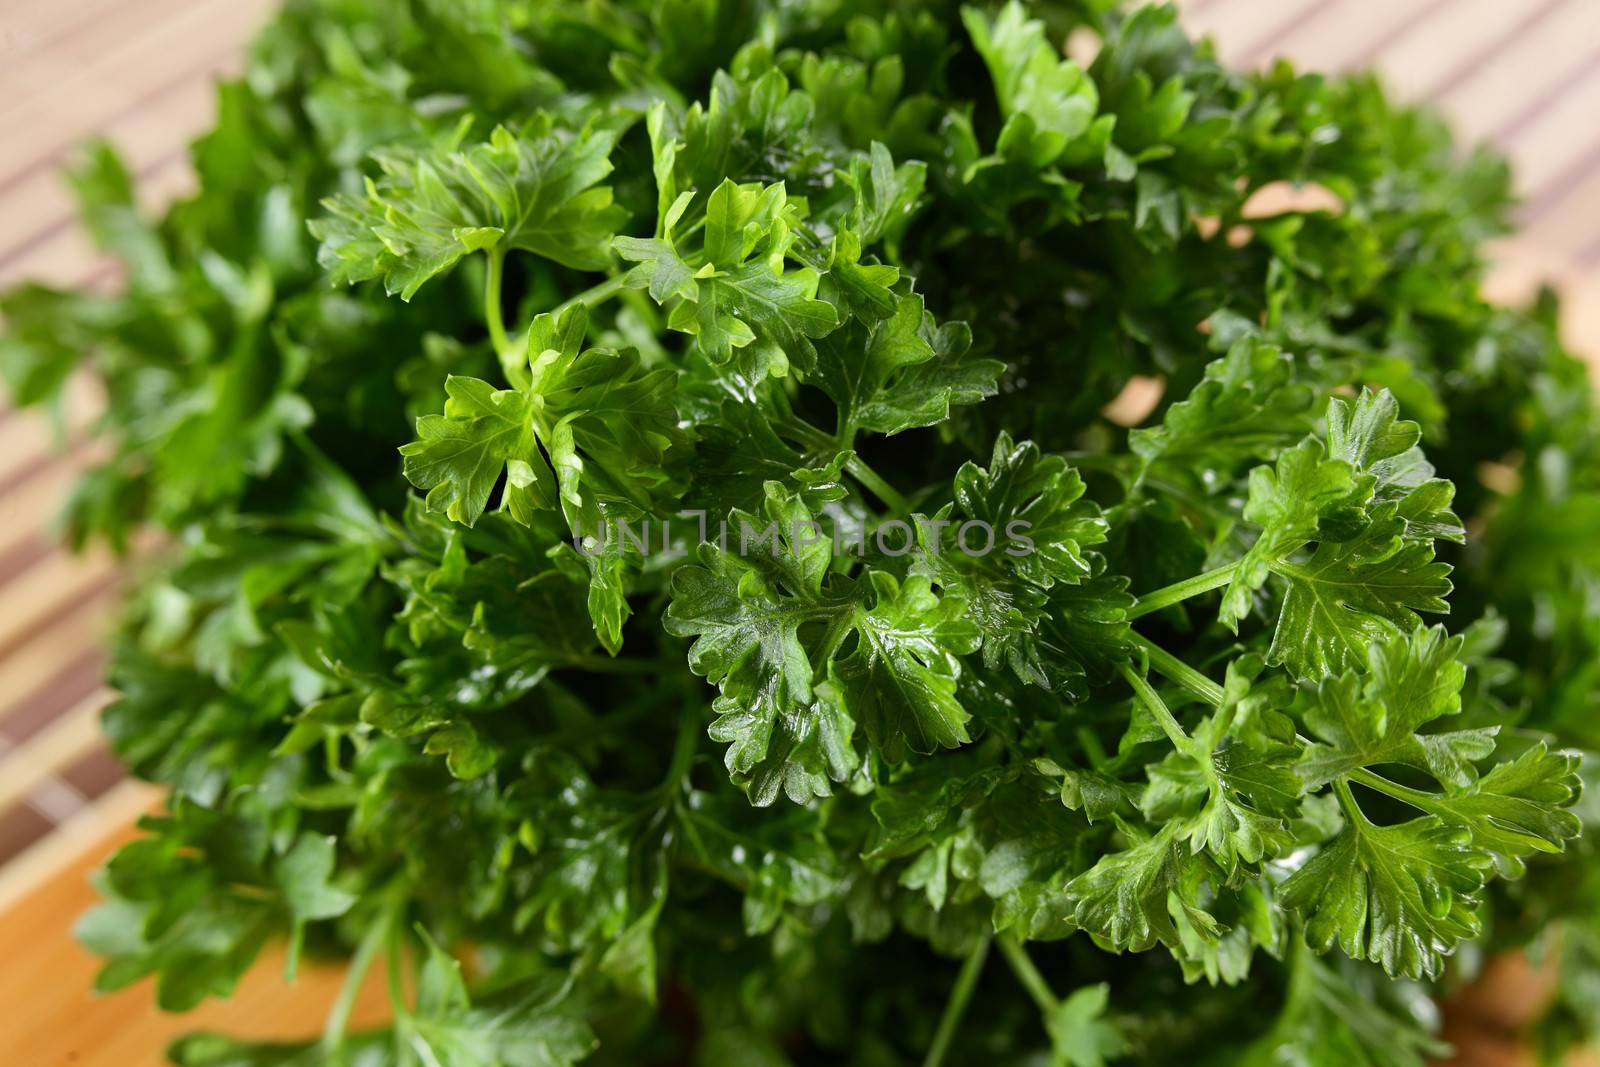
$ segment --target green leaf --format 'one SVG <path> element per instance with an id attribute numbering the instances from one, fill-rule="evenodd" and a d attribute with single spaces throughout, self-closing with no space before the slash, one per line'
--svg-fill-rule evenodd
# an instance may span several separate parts
<path id="1" fill-rule="evenodd" d="M 1041 772 L 1048 776 L 1061 778 L 1059 794 L 1063 805 L 1072 810 L 1081 812 L 1090 824 L 1110 818 L 1126 806 L 1137 804 L 1140 791 L 1113 777 L 1090 770 L 1075 768 L 1063 768 L 1050 761 L 1042 760 Z"/>
<path id="2" fill-rule="evenodd" d="M 418 1052 L 424 1051 L 437 1062 L 462 1067 L 569 1067 L 585 1059 L 599 1044 L 572 999 L 570 979 L 552 975 L 536 976 L 479 1003 L 471 1000 L 458 963 L 429 938 L 428 951 L 419 982 L 416 1013 L 404 1023 Z"/>
<path id="3" fill-rule="evenodd" d="M 795 255 L 820 273 L 818 294 L 827 302 L 843 310 L 847 315 L 868 324 L 894 314 L 898 299 L 892 288 L 901 276 L 898 268 L 880 263 L 863 262 L 862 241 L 854 230 L 842 230 L 835 235 L 825 250 L 810 247 L 812 240 L 796 241 Z"/>
<path id="4" fill-rule="evenodd" d="M 1251 611 L 1254 593 L 1266 582 L 1274 564 L 1316 537 L 1323 514 L 1333 504 L 1345 500 L 1356 489 L 1351 470 L 1344 462 L 1327 458 L 1325 445 L 1317 438 L 1309 438 L 1280 455 L 1274 467 L 1259 466 L 1250 473 L 1248 499 L 1242 515 L 1262 531 L 1242 560 L 1222 600 L 1220 619 L 1233 630 Z"/>
<path id="5" fill-rule="evenodd" d="M 1477 913 L 1478 895 L 1492 862 L 1488 854 L 1473 847 L 1470 835 L 1464 829 L 1448 826 L 1431 816 L 1392 826 L 1377 826 L 1347 806 L 1347 828 L 1284 882 L 1280 893 L 1285 906 L 1304 916 L 1307 942 L 1322 952 L 1336 945 L 1353 958 L 1379 963 L 1390 976 L 1431 977 L 1441 972 L 1445 956 L 1463 940 L 1476 936 L 1482 927 Z"/>
<path id="6" fill-rule="evenodd" d="M 998 360 L 971 357 L 971 329 L 963 322 L 946 322 L 935 327 L 931 316 L 924 314 L 918 328 L 920 339 L 932 350 L 929 358 L 901 364 L 899 371 L 878 382 L 872 390 L 859 391 L 851 409 L 852 424 L 856 429 L 885 434 L 899 433 L 910 428 L 936 425 L 951 418 L 952 408 L 974 405 L 994 395 L 1006 366 Z"/>
<path id="7" fill-rule="evenodd" d="M 615 135 L 607 131 L 562 129 L 548 114 L 538 114 L 519 133 L 497 126 L 487 141 L 460 148 L 453 142 L 437 148 L 395 147 L 373 153 L 382 175 L 367 182 L 365 196 L 343 193 L 323 201 L 329 216 L 311 222 L 312 233 L 321 242 L 319 261 L 337 284 L 382 278 L 387 291 L 409 301 L 425 283 L 474 251 L 524 250 L 576 269 L 601 271 L 609 261 L 610 241 L 627 216 L 613 201 L 610 188 L 597 184 L 610 174 Z"/>
<path id="8" fill-rule="evenodd" d="M 725 760 L 730 773 L 747 787 L 754 804 L 769 805 L 781 791 L 798 803 L 831 793 L 829 781 L 847 781 L 860 762 L 851 742 L 856 722 L 836 704 L 822 701 L 814 690 L 813 657 L 831 655 L 851 623 L 856 606 L 852 590 L 825 581 L 832 558 L 832 543 L 797 496 L 769 482 L 760 517 L 736 510 L 729 515 L 730 551 L 708 543 L 699 547 L 699 565 L 682 568 L 672 578 L 672 600 L 663 623 L 669 633 L 696 638 L 689 652 L 689 667 L 719 688 L 711 737 L 730 744 Z M 808 623 L 812 632 L 808 641 L 800 632 Z"/>
<path id="9" fill-rule="evenodd" d="M 888 147 L 874 140 L 865 159 L 857 157 L 842 178 L 855 194 L 848 218 L 848 228 L 865 248 L 886 242 L 892 249 L 923 205 L 927 166 L 920 161 L 912 160 L 896 166 Z"/>
<path id="10" fill-rule="evenodd" d="M 121 300 L 86 292 L 69 292 L 31 283 L 0 293 L 0 312 L 7 326 L 0 338 L 0 368 L 13 403 L 22 407 L 52 400 L 101 338 L 124 314 Z"/>
<path id="11" fill-rule="evenodd" d="M 613 967 L 623 968 L 626 959 L 651 950 L 655 914 L 660 910 L 659 887 L 653 872 L 660 871 L 660 836 L 651 829 L 658 807 L 653 796 L 600 789 L 573 760 L 551 754 L 525 784 L 540 816 L 526 823 L 522 834 L 532 856 L 525 868 L 513 924 L 522 936 L 533 938 L 552 954 L 574 953 L 594 944 L 607 944 Z M 633 963 L 630 980 L 644 980 Z M 656 899 L 644 900 L 647 889 Z M 621 945 L 630 937 L 635 944 Z"/>
<path id="12" fill-rule="evenodd" d="M 1422 431 L 1415 422 L 1398 419 L 1398 403 L 1388 390 L 1362 392 L 1353 404 L 1336 397 L 1329 404 L 1327 435 L 1330 456 L 1343 460 L 1366 477 L 1359 480 L 1364 494 L 1369 491 L 1375 509 L 1392 503 L 1405 524 L 1404 538 L 1409 542 L 1425 542 L 1440 539 L 1461 542 L 1466 537 L 1461 522 L 1449 509 L 1455 490 L 1449 482 L 1433 477 L 1434 468 L 1428 463 L 1418 443 Z"/>
<path id="13" fill-rule="evenodd" d="M 443 414 L 424 416 L 417 421 L 417 440 L 401 447 L 407 479 L 426 493 L 429 508 L 445 512 L 452 520 L 471 526 L 481 517 L 502 474 L 507 478 L 504 505 L 526 515 L 538 507 L 552 507 L 555 502 L 554 479 L 547 461 L 536 445 L 531 406 L 521 390 L 498 390 L 478 379 L 448 376 L 445 383 L 446 401 Z"/>
<path id="14" fill-rule="evenodd" d="M 475 778 L 490 772 L 503 754 L 467 722 L 458 720 L 444 725 L 431 732 L 424 746 L 424 752 L 429 755 L 444 756 L 450 773 L 457 778 Z"/>
<path id="15" fill-rule="evenodd" d="M 1059 1003 L 1053 1011 L 1047 1014 L 1045 1021 L 1056 1056 L 1071 1067 L 1103 1067 L 1108 1061 L 1117 1059 L 1130 1051 L 1130 1046 L 1117 1026 L 1105 1017 L 1109 1001 L 1109 986 L 1106 982 L 1079 987 Z"/>
<path id="16" fill-rule="evenodd" d="M 178 1067 L 391 1067 L 393 1038 L 386 1032 L 348 1037 L 337 1049 L 330 1050 L 323 1041 L 296 1043 L 259 1043 L 234 1040 L 217 1034 L 199 1033 L 186 1035 L 169 1046 L 166 1057 Z"/>
<path id="17" fill-rule="evenodd" d="M 1311 436 L 1279 457 L 1275 470 L 1261 466 L 1252 471 L 1245 518 L 1261 527 L 1261 534 L 1242 559 L 1223 600 L 1221 619 L 1232 628 L 1249 612 L 1254 591 L 1274 572 L 1287 586 L 1268 662 L 1285 664 L 1298 678 L 1335 674 L 1364 661 L 1367 647 L 1393 627 L 1408 630 L 1420 624 L 1418 612 L 1448 612 L 1449 565 L 1434 560 L 1434 539 L 1461 540 L 1461 525 L 1449 508 L 1453 490 L 1449 483 L 1431 477 L 1432 470 L 1415 444 L 1421 431 L 1415 423 L 1398 420 L 1396 401 L 1387 391 L 1363 393 L 1353 405 L 1338 397 L 1329 400 L 1327 446 Z M 1317 544 L 1307 559 L 1298 553 L 1309 541 Z"/>
<path id="18" fill-rule="evenodd" d="M 1395 996 L 1394 984 L 1375 968 L 1334 960 L 1323 960 L 1302 946 L 1290 951 L 1287 1001 L 1270 1029 L 1240 1049 L 1229 1051 L 1235 1062 L 1250 1067 L 1271 1067 L 1282 1063 L 1285 1048 L 1293 1048 L 1294 1063 L 1310 1067 L 1424 1067 L 1452 1050 L 1431 1032 L 1428 1012 L 1414 1010 L 1429 1003 L 1421 991 Z"/>
<path id="19" fill-rule="evenodd" d="M 820 837 L 818 821 L 807 808 L 792 808 L 776 820 L 764 816 L 752 822 L 750 807 L 737 799 L 691 791 L 684 804 L 677 807 L 680 846 L 695 865 L 717 876 L 743 893 L 742 915 L 745 935 L 752 937 L 771 932 L 789 907 L 802 912 L 823 903 L 837 903 L 845 882 L 839 855 Z"/>
<path id="20" fill-rule="evenodd" d="M 331 884 L 335 863 L 335 842 L 332 837 L 303 833 L 275 866 L 275 878 L 294 925 L 289 971 L 293 973 L 305 924 L 311 921 L 333 918 L 343 914 L 356 902 L 357 897 Z"/>
<path id="21" fill-rule="evenodd" d="M 1159 426 L 1130 431 L 1128 444 L 1147 470 L 1155 465 L 1181 478 L 1198 472 L 1202 490 L 1213 491 L 1228 483 L 1231 473 L 1246 461 L 1271 461 L 1306 433 L 1310 423 L 1311 390 L 1296 381 L 1294 359 L 1276 346 L 1264 342 L 1252 333 L 1245 333 L 1231 344 L 1225 353 L 1206 365 L 1204 378 L 1181 400 L 1169 406 Z M 1280 515 L 1289 502 L 1302 499 L 1297 493 L 1285 497 L 1264 485 L 1262 504 Z M 1246 517 L 1265 528 L 1274 520 L 1268 516 L 1252 517 L 1247 510 Z M 1257 500 L 1252 483 L 1252 505 Z"/>
<path id="22" fill-rule="evenodd" d="M 656 929 L 665 898 L 661 896 L 652 907 L 630 923 L 603 953 L 598 964 L 599 970 L 612 980 L 620 991 L 650 1006 L 657 1004 L 658 968 L 656 945 Z"/>
<path id="23" fill-rule="evenodd" d="M 905 777 L 883 785 L 874 792 L 870 808 L 879 828 L 866 857 L 872 859 L 909 855 L 953 828 L 955 818 L 961 810 L 982 800 L 1009 776 L 1003 768 L 977 766 L 968 751 L 954 756 L 920 763 Z"/>
<path id="24" fill-rule="evenodd" d="M 335 858 L 332 839 L 306 833 L 290 840 L 282 853 L 273 850 L 267 825 L 257 813 L 211 811 L 183 801 L 167 816 L 142 821 L 146 834 L 119 849 L 97 881 L 108 901 L 84 916 L 74 932 L 84 944 L 107 959 L 95 982 L 100 991 L 117 990 L 149 974 L 157 976 L 156 1001 L 166 1011 L 188 1011 L 210 996 L 228 997 L 272 935 L 288 930 L 295 935 L 309 922 L 335 917 L 349 909 L 356 898 L 330 882 Z"/>
<path id="25" fill-rule="evenodd" d="M 1174 751 L 1148 769 L 1149 782 L 1139 806 L 1153 822 L 1176 821 L 1194 852 L 1205 850 L 1229 876 L 1242 863 L 1253 865 L 1281 854 L 1291 843 L 1288 821 L 1297 813 L 1302 784 L 1294 769 L 1296 754 L 1292 723 L 1272 706 L 1286 699 L 1269 686 L 1252 692 L 1252 682 L 1263 666 L 1259 657 L 1245 657 L 1230 663 L 1221 706 L 1192 732 L 1193 751 Z"/>
<path id="26" fill-rule="evenodd" d="M 668 327 L 695 336 L 698 350 L 715 365 L 728 364 L 739 350 L 741 367 L 753 379 L 787 374 L 791 363 L 805 372 L 816 364 L 816 352 L 811 340 L 829 334 L 839 323 L 833 306 L 816 298 L 820 275 L 808 266 L 790 270 L 784 265 L 802 212 L 788 197 L 783 185 L 738 184 L 726 178 L 708 195 L 698 248 L 676 235 L 676 224 L 694 198 L 688 191 L 681 195 L 662 218 L 657 238 L 618 237 L 614 245 L 623 258 L 640 264 L 629 275 L 631 284 L 647 289 L 656 303 L 670 304 Z"/>
<path id="27" fill-rule="evenodd" d="M 504 471 L 501 505 L 520 524 L 533 526 L 538 512 L 559 507 L 572 535 L 574 552 L 589 574 L 589 610 L 596 634 L 610 652 L 620 648 L 622 626 L 631 611 L 625 599 L 630 547 L 623 523 L 636 539 L 649 536 L 645 518 L 654 514 L 663 495 L 672 491 L 672 475 L 666 467 L 669 450 L 684 443 L 672 400 L 676 377 L 669 368 L 644 369 L 636 353 L 582 347 L 587 329 L 587 308 L 580 303 L 556 318 L 547 314 L 536 317 L 528 336 L 529 373 L 524 385 L 500 391 L 477 379 L 447 378 L 445 414 L 418 419 L 418 439 L 401 447 L 406 478 L 426 493 L 427 505 L 470 527 L 480 519 Z"/>
<path id="28" fill-rule="evenodd" d="M 1307 727 L 1320 741 L 1307 747 L 1297 769 L 1309 788 L 1317 788 L 1363 767 L 1392 763 L 1407 764 L 1432 775 L 1445 786 L 1469 787 L 1477 777 L 1473 763 L 1493 753 L 1496 728 L 1420 734 L 1416 731 L 1433 720 L 1458 713 L 1465 670 L 1459 660 L 1461 637 L 1448 637 L 1440 627 L 1418 628 L 1411 633 L 1381 632 L 1367 650 L 1368 669 L 1364 676 L 1350 672 L 1325 679 L 1302 711 Z"/>
<path id="29" fill-rule="evenodd" d="M 1072 924 L 1090 934 L 1099 944 L 1113 951 L 1144 951 L 1159 942 L 1175 950 L 1182 945 L 1174 916 L 1178 916 L 1203 939 L 1215 939 L 1224 929 L 1206 909 L 1204 901 L 1206 887 L 1213 880 L 1215 868 L 1203 855 L 1196 855 L 1180 837 L 1180 824 L 1171 822 L 1150 837 L 1135 841 L 1127 849 L 1106 853 L 1089 869 L 1065 883 L 1063 904 Z"/>
<path id="30" fill-rule="evenodd" d="M 80 161 L 69 172 L 81 218 L 89 234 L 99 248 L 114 255 L 126 268 L 132 285 L 140 291 L 169 292 L 178 285 L 177 270 L 158 230 L 142 217 L 136 198 L 133 179 L 120 155 L 110 144 L 102 141 L 87 146 Z"/>
<path id="31" fill-rule="evenodd" d="M 1005 431 L 997 437 L 988 469 L 967 462 L 956 474 L 953 501 L 930 518 L 918 517 L 918 548 L 912 573 L 926 575 L 943 590 L 960 596 L 983 637 L 984 661 L 989 668 L 1006 663 L 1021 679 L 1055 689 L 1067 675 L 1085 673 L 1052 640 L 1058 615 L 1051 603 L 1051 590 L 1060 585 L 1075 585 L 1096 577 L 1099 561 L 1088 548 L 1105 540 L 1109 528 L 1098 507 L 1082 499 L 1085 487 L 1079 474 L 1058 457 L 1044 457 L 1032 442 L 1015 443 Z"/>
<path id="32" fill-rule="evenodd" d="M 860 763 L 853 739 L 858 724 L 884 758 L 898 762 L 908 751 L 927 752 L 964 743 L 967 715 L 955 697 L 960 655 L 976 649 L 977 631 L 963 619 L 960 600 L 935 596 L 924 578 L 899 582 L 881 571 L 868 571 L 858 583 L 828 573 L 833 563 L 833 541 L 796 493 L 769 482 L 760 517 L 737 511 L 729 515 L 730 546 L 700 545 L 699 565 L 681 569 L 673 577 L 673 597 L 664 622 L 669 633 L 697 638 L 690 650 L 690 667 L 720 688 L 710 736 L 729 743 L 726 766 L 759 806 L 771 803 L 781 791 L 797 802 L 831 793 L 829 782 L 847 782 Z M 843 660 L 835 657 L 853 633 L 856 647 Z"/>
<path id="33" fill-rule="evenodd" d="M 1061 57 L 1059 50 L 1046 39 L 1043 22 L 1026 18 L 1022 3 L 1011 0 L 991 22 L 977 8 L 962 8 L 963 21 L 994 82 L 995 95 L 1007 122 L 999 137 L 1003 152 L 1024 158 L 1034 167 L 1044 167 L 1060 157 L 1069 145 L 1089 132 L 1100 101 L 1094 84 L 1075 63 Z"/>
<path id="34" fill-rule="evenodd" d="M 1378 519 L 1359 541 L 1343 543 L 1323 542 L 1307 563 L 1278 565 L 1277 571 L 1289 585 L 1268 659 L 1286 665 L 1298 677 L 1337 672 L 1361 660 L 1370 646 L 1393 630 L 1420 626 L 1419 612 L 1441 613 L 1448 611 L 1450 565 L 1435 561 L 1432 545 L 1403 543 L 1399 519 Z"/>
<path id="35" fill-rule="evenodd" d="M 1543 743 L 1532 746 L 1514 759 L 1496 764 L 1465 793 L 1449 795 L 1436 811 L 1445 823 L 1464 827 L 1471 833 L 1473 846 L 1493 854 L 1501 878 L 1519 878 L 1527 871 L 1524 859 L 1537 853 L 1558 853 L 1581 832 L 1582 822 L 1569 808 L 1577 802 L 1581 787 L 1577 773 L 1580 757 L 1568 752 L 1550 752 Z"/>
<path id="36" fill-rule="evenodd" d="M 961 672 L 959 656 L 976 650 L 980 641 L 975 627 L 965 617 L 965 606 L 956 596 L 937 597 L 926 579 L 914 576 L 901 582 L 885 572 L 868 571 L 864 585 L 866 597 L 853 620 L 858 646 L 849 656 L 829 661 L 827 681 L 819 690 L 824 705 L 863 724 L 870 739 L 885 759 L 899 763 L 909 752 L 930 753 L 942 748 L 955 748 L 970 740 L 965 725 L 969 717 L 956 696 L 956 684 Z"/>
<path id="37" fill-rule="evenodd" d="M 899 432 L 920 423 L 883 422 L 881 418 L 872 420 L 876 425 L 863 427 L 863 414 L 885 414 L 881 398 L 896 376 L 911 367 L 934 359 L 934 350 L 923 334 L 925 313 L 920 296 L 893 297 L 891 293 L 891 315 L 867 325 L 852 321 L 819 342 L 816 368 L 808 378 L 830 396 L 836 406 L 842 441 L 852 441 L 858 429 L 866 428 L 885 433 Z"/>

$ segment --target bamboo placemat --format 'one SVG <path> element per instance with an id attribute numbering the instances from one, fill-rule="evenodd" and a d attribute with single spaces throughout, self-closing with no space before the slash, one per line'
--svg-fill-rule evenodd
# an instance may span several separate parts
<path id="1" fill-rule="evenodd" d="M 95 965 L 67 936 L 73 921 L 91 901 L 85 875 L 126 832 L 120 828 L 152 801 L 151 793 L 127 784 L 96 733 L 95 717 L 110 696 L 101 687 L 101 641 L 116 600 L 116 566 L 102 555 L 72 560 L 53 544 L 51 522 L 73 477 L 91 456 L 83 434 L 102 403 L 92 383 L 76 382 L 58 424 L 0 409 L 0 961 L 7 1014 L 0 1018 L 0 1061 L 116 1067 L 156 1062 L 163 1035 L 196 1022 L 159 1020 L 143 987 L 93 1003 L 85 998 Z M 1504 299 L 1524 299 L 1542 279 L 1556 283 L 1569 299 L 1568 339 L 1578 350 L 1600 354 L 1600 114 L 1600 3 L 1595 0 L 1186 0 L 1180 4 L 1191 27 L 1214 36 L 1225 61 L 1252 67 L 1288 55 L 1304 67 L 1334 71 L 1376 66 L 1401 98 L 1435 100 L 1464 138 L 1495 143 L 1516 162 L 1523 231 L 1498 249 L 1492 290 Z M 0 0 L 0 287 L 28 277 L 68 285 L 115 285 L 114 273 L 78 233 L 58 171 L 82 138 L 102 135 L 117 144 L 140 179 L 143 201 L 153 209 L 189 186 L 184 144 L 212 120 L 214 79 L 237 69 L 243 46 L 274 0 Z M 314 1028 L 332 978 L 319 973 L 290 995 L 259 974 L 214 1024 L 265 1034 Z"/>

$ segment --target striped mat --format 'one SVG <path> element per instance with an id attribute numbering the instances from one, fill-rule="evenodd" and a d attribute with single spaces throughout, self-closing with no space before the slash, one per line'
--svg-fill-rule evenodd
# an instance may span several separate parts
<path id="1" fill-rule="evenodd" d="M 1465 140 L 1492 142 L 1514 158 L 1521 196 L 1521 233 L 1498 249 L 1493 291 L 1507 299 L 1523 298 L 1544 278 L 1558 283 L 1570 300 L 1569 342 L 1600 355 L 1600 124 L 1600 0 L 1189 0 L 1181 5 L 1193 29 L 1213 35 L 1225 61 L 1251 67 L 1288 55 L 1305 67 L 1336 71 L 1376 66 L 1402 98 L 1437 101 Z M 273 0 L 0 0 L 0 287 L 28 278 L 81 286 L 114 285 L 115 271 L 95 255 L 75 226 L 58 170 L 76 143 L 90 134 L 110 138 L 124 152 L 152 208 L 182 192 L 189 182 L 184 145 L 212 118 L 212 81 L 237 67 L 242 46 Z M 62 868 L 74 852 L 57 826 L 112 826 L 150 802 L 150 794 L 125 782 L 96 733 L 95 718 L 109 697 L 100 685 L 103 636 L 118 594 L 114 561 L 100 556 L 72 560 L 53 544 L 49 525 L 75 472 L 91 455 L 85 432 L 101 404 L 92 383 L 78 382 L 56 422 L 0 411 L 0 910 Z"/>

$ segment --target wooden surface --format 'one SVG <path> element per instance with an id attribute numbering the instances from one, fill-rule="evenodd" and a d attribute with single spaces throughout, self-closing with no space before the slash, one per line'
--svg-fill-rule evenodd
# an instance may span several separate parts
<path id="1" fill-rule="evenodd" d="M 93 457 L 83 434 L 102 404 L 92 383 L 76 382 L 59 424 L 0 410 L 0 1005 L 0 1067 L 82 1064 L 128 1067 L 156 1064 L 170 1034 L 199 1025 L 277 1036 L 316 1031 L 337 977 L 323 970 L 286 990 L 272 962 L 256 968 L 235 1001 L 174 1020 L 154 1011 L 147 983 L 103 999 L 89 993 L 95 963 L 70 938 L 71 925 L 93 900 L 86 878 L 153 797 L 125 784 L 93 726 L 105 700 L 99 642 L 116 604 L 116 565 L 103 556 L 73 561 L 54 546 L 49 524 L 76 472 Z M 1190 27 L 1213 35 L 1226 62 L 1253 67 L 1285 54 L 1306 67 L 1335 71 L 1376 65 L 1401 97 L 1437 101 L 1465 138 L 1496 143 L 1516 162 L 1523 232 L 1499 248 L 1490 290 L 1503 299 L 1524 299 L 1542 279 L 1555 282 L 1568 298 L 1567 341 L 1581 351 L 1600 355 L 1600 123 L 1600 0 L 1182 0 Z M 0 287 L 29 277 L 67 285 L 107 285 L 114 276 L 75 228 L 58 169 L 83 137 L 104 136 L 116 143 L 140 178 L 142 201 L 153 208 L 189 188 L 184 143 L 211 121 L 214 78 L 237 69 L 244 42 L 275 0 L 0 0 Z"/>

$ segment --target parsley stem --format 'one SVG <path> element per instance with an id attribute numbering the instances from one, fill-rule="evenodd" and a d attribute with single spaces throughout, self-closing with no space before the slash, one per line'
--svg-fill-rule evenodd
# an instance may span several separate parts
<path id="1" fill-rule="evenodd" d="M 1047 1015 L 1053 1014 L 1059 1006 L 1059 1001 L 1021 943 L 1009 935 L 1002 935 L 997 939 L 999 947 L 1016 977 L 1036 1003 L 1041 1011 Z"/>
<path id="2" fill-rule="evenodd" d="M 1336 779 L 1333 783 L 1333 791 L 1346 818 L 1355 828 L 1370 825 L 1355 798 L 1346 779 Z"/>
<path id="3" fill-rule="evenodd" d="M 957 1029 L 975 989 L 977 980 L 983 968 L 991 942 L 991 935 L 985 933 L 976 943 L 964 961 L 936 1029 L 935 1034 L 923 1062 L 923 1067 L 941 1067 Z"/>
<path id="4" fill-rule="evenodd" d="M 386 905 L 364 934 L 349 962 L 343 986 L 326 1022 L 322 1039 L 322 1048 L 330 1054 L 342 1045 L 351 1013 L 367 974 L 379 950 L 389 941 L 397 910 L 394 904 Z"/>
<path id="5" fill-rule="evenodd" d="M 665 794 L 674 791 L 685 779 L 692 765 L 700 737 L 702 722 L 699 712 L 700 704 L 686 704 L 681 711 L 673 750 L 667 774 L 660 788 Z"/>
<path id="6" fill-rule="evenodd" d="M 847 447 L 838 436 L 830 436 L 803 420 L 792 416 L 775 423 L 775 428 L 806 448 L 814 451 L 819 459 L 830 458 Z M 875 495 L 897 515 L 910 514 L 910 502 L 885 479 L 879 475 L 858 455 L 853 455 L 844 467 L 859 483 Z"/>
<path id="7" fill-rule="evenodd" d="M 803 447 L 814 452 L 819 459 L 831 453 L 835 453 L 841 449 L 838 440 L 799 417 L 790 414 L 776 418 L 773 423 L 775 429 Z"/>
<path id="8" fill-rule="evenodd" d="M 908 500 L 879 475 L 858 456 L 852 456 L 845 467 L 863 486 L 868 489 L 890 508 L 892 513 L 898 515 L 909 514 L 910 508 Z"/>
<path id="9" fill-rule="evenodd" d="M 1132 641 L 1145 652 L 1153 669 L 1203 701 L 1215 707 L 1220 707 L 1224 699 L 1223 687 L 1145 637 L 1136 633 L 1131 633 Z"/>
<path id="10" fill-rule="evenodd" d="M 591 308 L 598 306 L 617 294 L 625 287 L 629 272 L 624 271 L 607 278 L 603 281 L 557 305 L 550 313 L 554 318 L 558 318 L 580 303 L 584 304 Z"/>
<path id="11" fill-rule="evenodd" d="M 1137 696 L 1150 712 L 1174 746 L 1181 752 L 1192 752 L 1195 744 L 1142 674 L 1126 664 L 1121 664 L 1120 670 L 1124 677 L 1134 689 Z"/>
<path id="12" fill-rule="evenodd" d="M 1128 613 L 1127 618 L 1132 620 L 1161 609 L 1215 589 L 1228 583 L 1232 578 L 1239 565 L 1239 560 L 1235 562 L 1153 591 L 1138 598 L 1134 606 Z"/>
<path id="13" fill-rule="evenodd" d="M 399 922 L 392 924 L 393 931 L 389 941 L 386 963 L 387 972 L 388 995 L 397 1026 L 410 1020 L 412 1013 L 407 1001 L 401 969 L 403 954 L 402 944 L 407 938 Z"/>
<path id="14" fill-rule="evenodd" d="M 1349 772 L 1347 776 L 1350 781 L 1359 783 L 1377 792 L 1382 793 L 1425 812 L 1436 814 L 1448 809 L 1448 805 L 1441 803 L 1443 798 L 1435 794 L 1401 785 L 1370 771 L 1365 768 L 1358 768 Z"/>
<path id="15" fill-rule="evenodd" d="M 504 261 L 504 248 L 495 247 L 487 251 L 488 263 L 484 289 L 484 316 L 492 345 L 503 367 L 509 368 L 511 361 L 511 344 L 504 322 L 502 308 L 502 288 Z"/>

